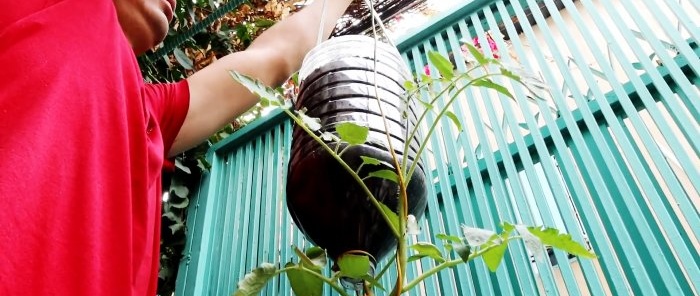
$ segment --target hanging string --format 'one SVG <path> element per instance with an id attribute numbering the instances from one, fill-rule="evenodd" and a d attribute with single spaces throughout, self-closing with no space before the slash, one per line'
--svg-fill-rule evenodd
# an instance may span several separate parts
<path id="1" fill-rule="evenodd" d="M 377 12 L 374 8 L 374 5 L 371 0 L 364 0 L 365 3 L 368 7 L 370 11 L 371 15 L 373 19 L 372 23 L 374 39 L 375 38 L 376 40 L 377 36 L 376 31 L 375 26 L 376 28 L 375 20 L 379 26 L 384 36 L 386 37 L 387 41 L 391 46 L 396 47 L 396 46 L 389 36 L 386 28 L 381 18 Z"/>
<path id="2" fill-rule="evenodd" d="M 324 38 L 324 30 L 325 26 L 326 10 L 327 0 L 323 0 L 322 10 L 321 15 L 320 22 L 320 26 L 318 35 L 317 46 L 321 44 L 323 42 Z"/>

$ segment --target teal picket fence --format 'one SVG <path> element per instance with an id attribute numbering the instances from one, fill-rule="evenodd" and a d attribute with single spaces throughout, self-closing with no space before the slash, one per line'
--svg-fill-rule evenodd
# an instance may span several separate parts
<path id="1" fill-rule="evenodd" d="M 539 100 L 511 80 L 495 78 L 515 95 L 515 100 L 486 89 L 468 88 L 451 110 L 464 122 L 461 131 L 448 119 L 441 120 L 424 159 L 430 172 L 429 203 L 417 241 L 442 242 L 432 239 L 437 233 L 459 234 L 461 224 L 499 231 L 500 221 L 556 227 L 593 250 L 600 257 L 595 260 L 578 259 L 560 251 L 550 251 L 548 260 L 534 260 L 521 243 L 510 246 L 498 271 L 490 273 L 481 259 L 430 277 L 409 295 L 696 295 L 700 293 L 700 178 L 699 77 L 700 2 L 681 0 L 473 0 L 462 3 L 397 43 L 410 68 L 424 71 L 427 51 L 433 50 L 452 55 L 460 71 L 472 64 L 469 55 L 461 54 L 460 43 L 478 41 L 484 53 L 539 77 L 548 87 Z M 204 178 L 188 212 L 188 241 L 178 276 L 177 295 L 230 295 L 244 275 L 263 262 L 284 263 L 293 258 L 290 246 L 309 246 L 286 212 L 284 188 L 292 125 L 282 112 L 274 112 L 213 147 L 208 154 L 212 167 Z M 269 283 L 261 295 L 293 295 L 285 276 Z M 409 267 L 409 279 L 436 265 L 426 258 Z M 381 283 L 391 288 L 390 276 Z"/>

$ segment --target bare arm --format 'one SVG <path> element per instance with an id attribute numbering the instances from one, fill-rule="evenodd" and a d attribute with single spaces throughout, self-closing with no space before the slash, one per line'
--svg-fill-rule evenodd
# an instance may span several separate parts
<path id="1" fill-rule="evenodd" d="M 323 0 L 317 0 L 305 8 L 273 26 L 262 34 L 244 51 L 233 53 L 219 60 L 188 78 L 190 93 L 190 106 L 184 123 L 168 155 L 174 155 L 199 144 L 222 127 L 255 105 L 260 99 L 230 77 L 229 71 L 233 70 L 256 78 L 271 86 L 278 86 L 287 80 L 291 74 L 299 69 L 306 53 L 316 45 L 323 7 Z M 337 20 L 353 0 L 327 0 L 324 30 L 324 38 L 328 38 Z"/>

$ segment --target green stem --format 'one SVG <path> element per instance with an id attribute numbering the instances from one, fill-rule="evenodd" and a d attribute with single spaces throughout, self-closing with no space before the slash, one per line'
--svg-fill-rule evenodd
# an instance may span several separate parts
<path id="1" fill-rule="evenodd" d="M 337 292 L 342 296 L 351 296 L 340 286 L 334 282 L 334 280 L 312 270 L 296 265 L 297 266 L 292 266 L 284 268 L 278 271 L 277 274 L 280 274 L 289 270 L 298 270 L 312 275 L 326 283 Z"/>
<path id="2" fill-rule="evenodd" d="M 303 121 L 293 114 L 290 110 L 285 108 L 284 112 L 289 116 L 308 134 L 324 148 L 332 157 L 336 159 L 343 168 L 355 179 L 362 189 L 367 195 L 369 199 L 377 209 L 380 209 L 379 212 L 382 216 L 389 227 L 397 238 L 400 238 L 399 230 L 394 227 L 391 220 L 382 209 L 381 205 L 363 181 L 338 154 L 334 153 L 333 149 L 328 146 L 325 142 L 306 126 Z"/>
<path id="3" fill-rule="evenodd" d="M 391 259 L 386 262 L 382 269 L 375 277 L 375 281 L 378 281 L 388 270 L 394 260 L 396 260 L 396 254 L 394 254 L 391 258 Z"/>
<path id="4" fill-rule="evenodd" d="M 409 291 L 421 282 L 431 276 L 447 268 L 451 268 L 456 266 L 462 263 L 467 263 L 460 259 L 455 259 L 444 262 L 437 266 L 425 272 L 418 277 L 414 279 L 406 285 L 402 291 L 402 293 Z M 493 245 L 485 248 L 478 249 L 480 250 L 470 255 L 467 262 L 472 260 L 480 256 L 501 244 L 497 245 Z M 501 243 L 508 243 L 508 241 L 505 241 Z"/>
<path id="5" fill-rule="evenodd" d="M 427 135 L 426 134 L 422 142 L 416 155 L 417 159 L 421 155 L 427 144 L 431 136 L 434 132 L 438 125 L 440 120 L 448 110 L 448 108 L 457 98 L 462 91 L 469 87 L 473 85 L 474 82 L 493 76 L 499 75 L 501 74 L 492 74 L 490 73 L 476 78 L 471 80 L 467 83 L 456 90 L 455 95 L 451 96 L 445 107 L 441 111 L 437 116 L 435 120 L 432 124 Z M 418 161 L 414 161 L 411 165 L 406 177 L 409 181 L 417 166 Z M 422 115 L 421 120 L 424 119 Z M 437 95 L 436 98 L 440 98 Z"/>
<path id="6" fill-rule="evenodd" d="M 470 79 L 469 73 L 475 69 L 474 68 L 461 75 L 457 77 L 452 79 L 448 85 L 433 97 L 429 103 L 432 107 L 439 99 L 443 95 L 451 89 L 451 86 L 457 85 L 457 82 L 464 78 Z M 431 110 L 429 109 L 425 109 L 417 121 L 415 126 L 413 130 L 412 130 L 408 139 L 412 139 L 417 134 L 420 124 Z M 407 141 L 404 146 L 404 156 L 408 152 L 411 142 Z M 407 167 L 407 158 L 404 158 L 403 162 L 402 167 Z M 416 93 L 424 86 L 431 86 L 429 84 L 418 87 Z M 417 154 L 416 158 L 418 158 L 420 154 Z M 411 177 L 408 177 L 409 182 Z"/>

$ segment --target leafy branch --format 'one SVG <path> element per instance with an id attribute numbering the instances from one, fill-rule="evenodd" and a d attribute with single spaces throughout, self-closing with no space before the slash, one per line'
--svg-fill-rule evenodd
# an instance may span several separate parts
<path id="1" fill-rule="evenodd" d="M 325 276 L 320 272 L 326 263 L 325 252 L 317 248 L 306 252 L 295 249 L 301 263 L 286 263 L 285 268 L 275 271 L 275 275 L 286 272 L 295 294 L 320 295 L 323 284 L 328 284 L 341 295 L 349 295 L 335 282 L 342 277 L 351 278 L 363 283 L 365 295 L 372 295 L 371 288 L 375 287 L 384 290 L 378 283 L 392 262 L 397 268 L 397 282 L 390 294 L 398 296 L 416 287 L 419 283 L 443 270 L 481 257 L 490 271 L 495 272 L 502 260 L 509 242 L 522 239 L 529 252 L 539 259 L 547 245 L 583 258 L 596 258 L 594 254 L 565 234 L 554 228 L 515 225 L 505 222 L 501 224 L 502 231 L 498 233 L 488 230 L 464 226 L 461 236 L 440 234 L 435 237 L 445 242 L 443 251 L 429 242 L 419 242 L 407 247 L 407 237 L 419 230 L 415 217 L 408 215 L 406 187 L 417 167 L 418 160 L 428 144 L 428 140 L 439 125 L 441 119 L 446 116 L 454 122 L 458 130 L 462 129 L 459 118 L 448 109 L 468 87 L 488 88 L 514 100 L 510 90 L 490 79 L 497 76 L 509 78 L 519 83 L 532 92 L 543 89 L 545 85 L 529 77 L 520 75 L 520 70 L 508 68 L 497 60 L 484 57 L 474 46 L 467 45 L 480 64 L 462 73 L 456 71 L 448 59 L 435 52 L 428 52 L 429 61 L 438 69 L 440 77 L 422 76 L 419 82 L 407 82 L 405 86 L 407 103 L 419 94 L 431 94 L 430 101 L 416 100 L 425 107 L 404 145 L 403 158 L 400 162 L 391 144 L 390 135 L 386 132 L 391 152 L 393 165 L 368 156 L 361 156 L 362 163 L 354 170 L 341 156 L 349 147 L 366 143 L 370 128 L 351 123 L 343 123 L 335 126 L 335 134 L 323 129 L 319 119 L 309 117 L 304 110 L 292 110 L 292 105 L 277 91 L 250 77 L 231 71 L 232 78 L 260 97 L 264 105 L 282 108 L 287 115 L 337 161 L 344 170 L 352 176 L 372 204 L 376 207 L 398 241 L 396 253 L 375 278 L 371 275 L 370 256 L 362 254 L 343 254 L 336 262 L 339 270 L 330 277 Z M 397 183 L 400 189 L 398 215 L 375 197 L 365 183 L 368 178 L 381 178 Z M 403 277 L 407 263 L 425 258 L 432 259 L 438 264 L 404 285 Z M 437 113 L 435 120 L 429 124 L 428 133 L 420 142 L 415 159 L 409 167 L 408 160 L 410 142 L 417 134 L 422 122 L 427 119 L 429 112 Z M 239 282 L 239 291 L 255 290 L 270 279 L 270 274 L 256 269 L 251 273 L 256 280 Z M 364 165 L 383 166 L 390 168 L 369 172 L 365 178 L 359 176 Z M 378 95 L 378 89 L 375 78 L 375 91 L 386 130 L 388 126 Z M 436 108 L 437 102 L 447 95 L 445 107 Z M 478 76 L 473 73 L 478 69 L 485 71 Z M 413 251 L 413 255 L 406 257 L 409 249 Z M 496 72 L 488 71 L 495 66 Z M 236 296 L 253 294 L 235 294 Z M 439 92 L 432 91 L 439 87 Z"/>

